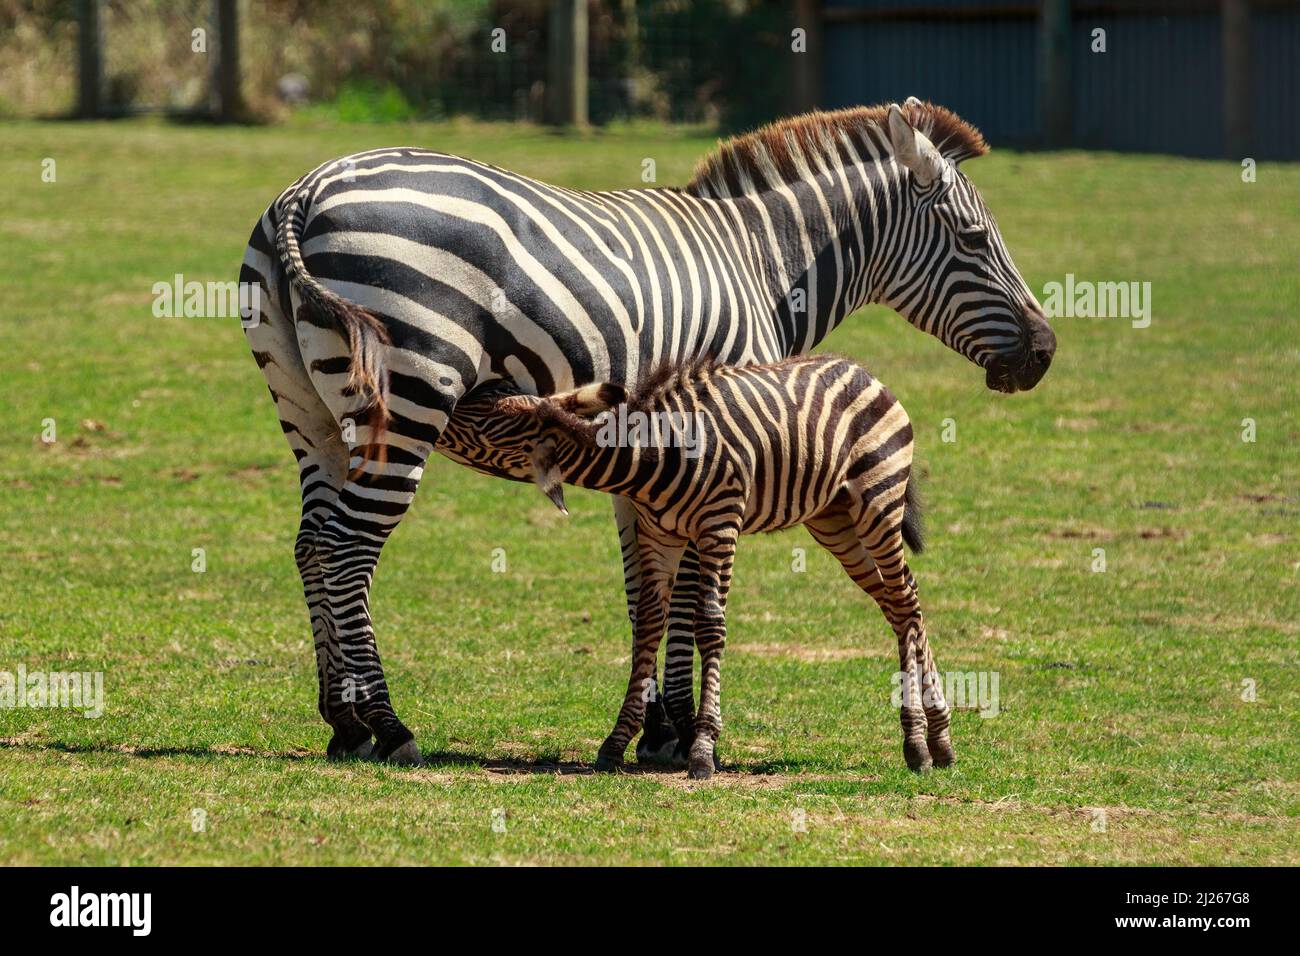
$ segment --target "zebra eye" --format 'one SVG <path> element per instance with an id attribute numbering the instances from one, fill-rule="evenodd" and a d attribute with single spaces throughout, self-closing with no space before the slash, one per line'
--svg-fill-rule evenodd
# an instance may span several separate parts
<path id="1" fill-rule="evenodd" d="M 987 230 L 982 226 L 971 226 L 960 231 L 958 235 L 962 245 L 970 251 L 982 251 L 986 249 L 988 244 L 988 237 Z"/>

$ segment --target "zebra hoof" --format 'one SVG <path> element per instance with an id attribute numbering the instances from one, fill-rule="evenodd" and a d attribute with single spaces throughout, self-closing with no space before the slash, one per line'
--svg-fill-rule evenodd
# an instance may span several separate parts
<path id="1" fill-rule="evenodd" d="M 677 730 L 668 719 L 663 703 L 659 698 L 648 702 L 643 722 L 642 733 L 637 743 L 636 754 L 639 763 L 652 764 L 668 764 L 672 762 L 674 750 L 680 736 Z"/>
<path id="2" fill-rule="evenodd" d="M 422 764 L 422 757 L 415 740 L 411 738 L 386 754 L 382 754 L 376 749 L 373 755 L 373 759 L 394 765 L 413 766 L 418 766 Z"/>
<path id="3" fill-rule="evenodd" d="M 344 759 L 351 759 L 368 760 L 371 756 L 374 749 L 374 745 L 373 741 L 367 740 L 349 752 Z"/>
<path id="4" fill-rule="evenodd" d="M 950 740 L 946 738 L 927 741 L 927 747 L 935 767 L 941 768 L 953 765 L 956 761 L 955 753 Z"/>
<path id="5" fill-rule="evenodd" d="M 672 756 L 671 765 L 678 769 L 687 768 L 691 761 L 692 742 L 683 743 L 679 741 Z M 713 771 L 721 771 L 720 761 L 715 750 L 712 756 Z"/>
<path id="6" fill-rule="evenodd" d="M 418 765 L 422 763 L 420 751 L 410 731 L 398 722 L 395 731 L 389 734 L 377 734 L 376 743 L 370 756 L 370 760 L 398 765 Z"/>
<path id="7" fill-rule="evenodd" d="M 917 741 L 907 740 L 904 745 L 904 755 L 907 766 L 912 772 L 923 773 L 931 768 L 932 764 L 931 755 L 924 741 Z"/>
<path id="8" fill-rule="evenodd" d="M 359 725 L 355 728 L 335 731 L 327 747 L 326 755 L 328 760 L 368 759 L 373 749 L 370 731 L 363 725 Z"/>
<path id="9" fill-rule="evenodd" d="M 604 753 L 599 753 L 595 761 L 594 766 L 595 771 L 601 773 L 614 773 L 621 769 L 624 762 L 620 759 L 612 757 Z"/>

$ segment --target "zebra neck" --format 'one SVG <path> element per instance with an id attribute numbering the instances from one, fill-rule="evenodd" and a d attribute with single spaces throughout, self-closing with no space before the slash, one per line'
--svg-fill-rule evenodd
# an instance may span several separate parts
<path id="1" fill-rule="evenodd" d="M 636 436 L 617 435 L 617 444 L 605 444 L 605 437 L 595 447 L 578 443 L 563 433 L 554 435 L 556 446 L 555 462 L 563 483 L 595 491 L 618 494 L 637 487 L 651 478 L 657 464 L 657 456 L 645 454 L 642 447 L 636 443 Z"/>
<path id="2" fill-rule="evenodd" d="M 760 274 L 765 277 L 776 336 L 786 355 L 808 352 L 822 341 L 848 314 L 879 297 L 879 271 L 871 267 L 877 250 L 875 209 L 887 186 L 865 167 L 858 166 L 735 200 L 755 208 L 752 218 L 764 224 L 764 231 L 750 230 L 756 242 Z"/>

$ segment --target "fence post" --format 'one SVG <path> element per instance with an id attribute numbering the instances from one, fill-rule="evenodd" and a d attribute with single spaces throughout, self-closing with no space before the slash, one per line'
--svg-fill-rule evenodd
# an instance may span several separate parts
<path id="1" fill-rule="evenodd" d="M 1231 158 L 1240 159 L 1250 154 L 1252 134 L 1252 110 L 1250 74 L 1251 64 L 1250 48 L 1251 30 L 1249 0 L 1221 0 L 1221 24 L 1224 70 L 1223 107 L 1226 155 Z"/>
<path id="2" fill-rule="evenodd" d="M 807 112 L 817 108 L 821 101 L 821 82 L 823 63 L 822 57 L 821 0 L 795 0 L 794 27 L 805 30 L 805 48 L 803 53 L 794 53 L 795 60 L 793 76 L 794 113 Z"/>
<path id="3" fill-rule="evenodd" d="M 214 79 L 214 85 L 217 95 L 217 119 L 222 122 L 233 122 L 239 119 L 242 113 L 242 100 L 240 86 L 239 35 L 238 0 L 216 0 L 218 54 Z"/>
<path id="4" fill-rule="evenodd" d="M 78 115 L 83 118 L 95 118 L 101 116 L 102 64 L 102 36 L 100 0 L 78 0 Z"/>
<path id="5" fill-rule="evenodd" d="M 548 69 L 546 105 L 547 121 L 555 125 L 585 126 L 588 121 L 588 13 L 586 0 L 551 0 L 549 15 Z"/>
<path id="6" fill-rule="evenodd" d="M 1039 23 L 1038 58 L 1039 131 L 1046 145 L 1056 147 L 1068 145 L 1072 135 L 1070 59 L 1071 0 L 1041 0 Z"/>

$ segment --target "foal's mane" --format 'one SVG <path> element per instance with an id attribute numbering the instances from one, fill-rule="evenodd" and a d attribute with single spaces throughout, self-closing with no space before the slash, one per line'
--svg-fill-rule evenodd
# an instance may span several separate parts
<path id="1" fill-rule="evenodd" d="M 687 388 L 706 379 L 724 364 L 715 356 L 707 355 L 682 362 L 662 361 L 650 368 L 627 393 L 626 403 L 629 410 L 652 411 L 667 394 Z"/>
<path id="2" fill-rule="evenodd" d="M 689 389 L 714 377 L 749 368 L 770 369 L 840 358 L 828 353 L 813 354 L 801 353 L 770 362 L 751 365 L 740 365 L 727 363 L 711 354 L 680 362 L 665 360 L 652 367 L 627 393 L 626 402 L 629 409 L 649 412 L 657 409 L 666 395 Z"/>
<path id="3" fill-rule="evenodd" d="M 862 156 L 862 139 L 872 129 L 875 141 L 887 152 L 891 149 L 887 130 L 888 104 L 826 112 L 816 111 L 777 121 L 755 131 L 723 141 L 698 166 L 685 190 L 688 194 L 708 198 L 724 198 L 758 193 L 782 184 L 794 183 L 824 170 L 838 168 L 852 162 L 845 140 Z M 902 108 L 913 127 L 922 132 L 951 163 L 985 154 L 989 149 L 980 131 L 946 108 L 927 102 L 914 102 Z"/>

